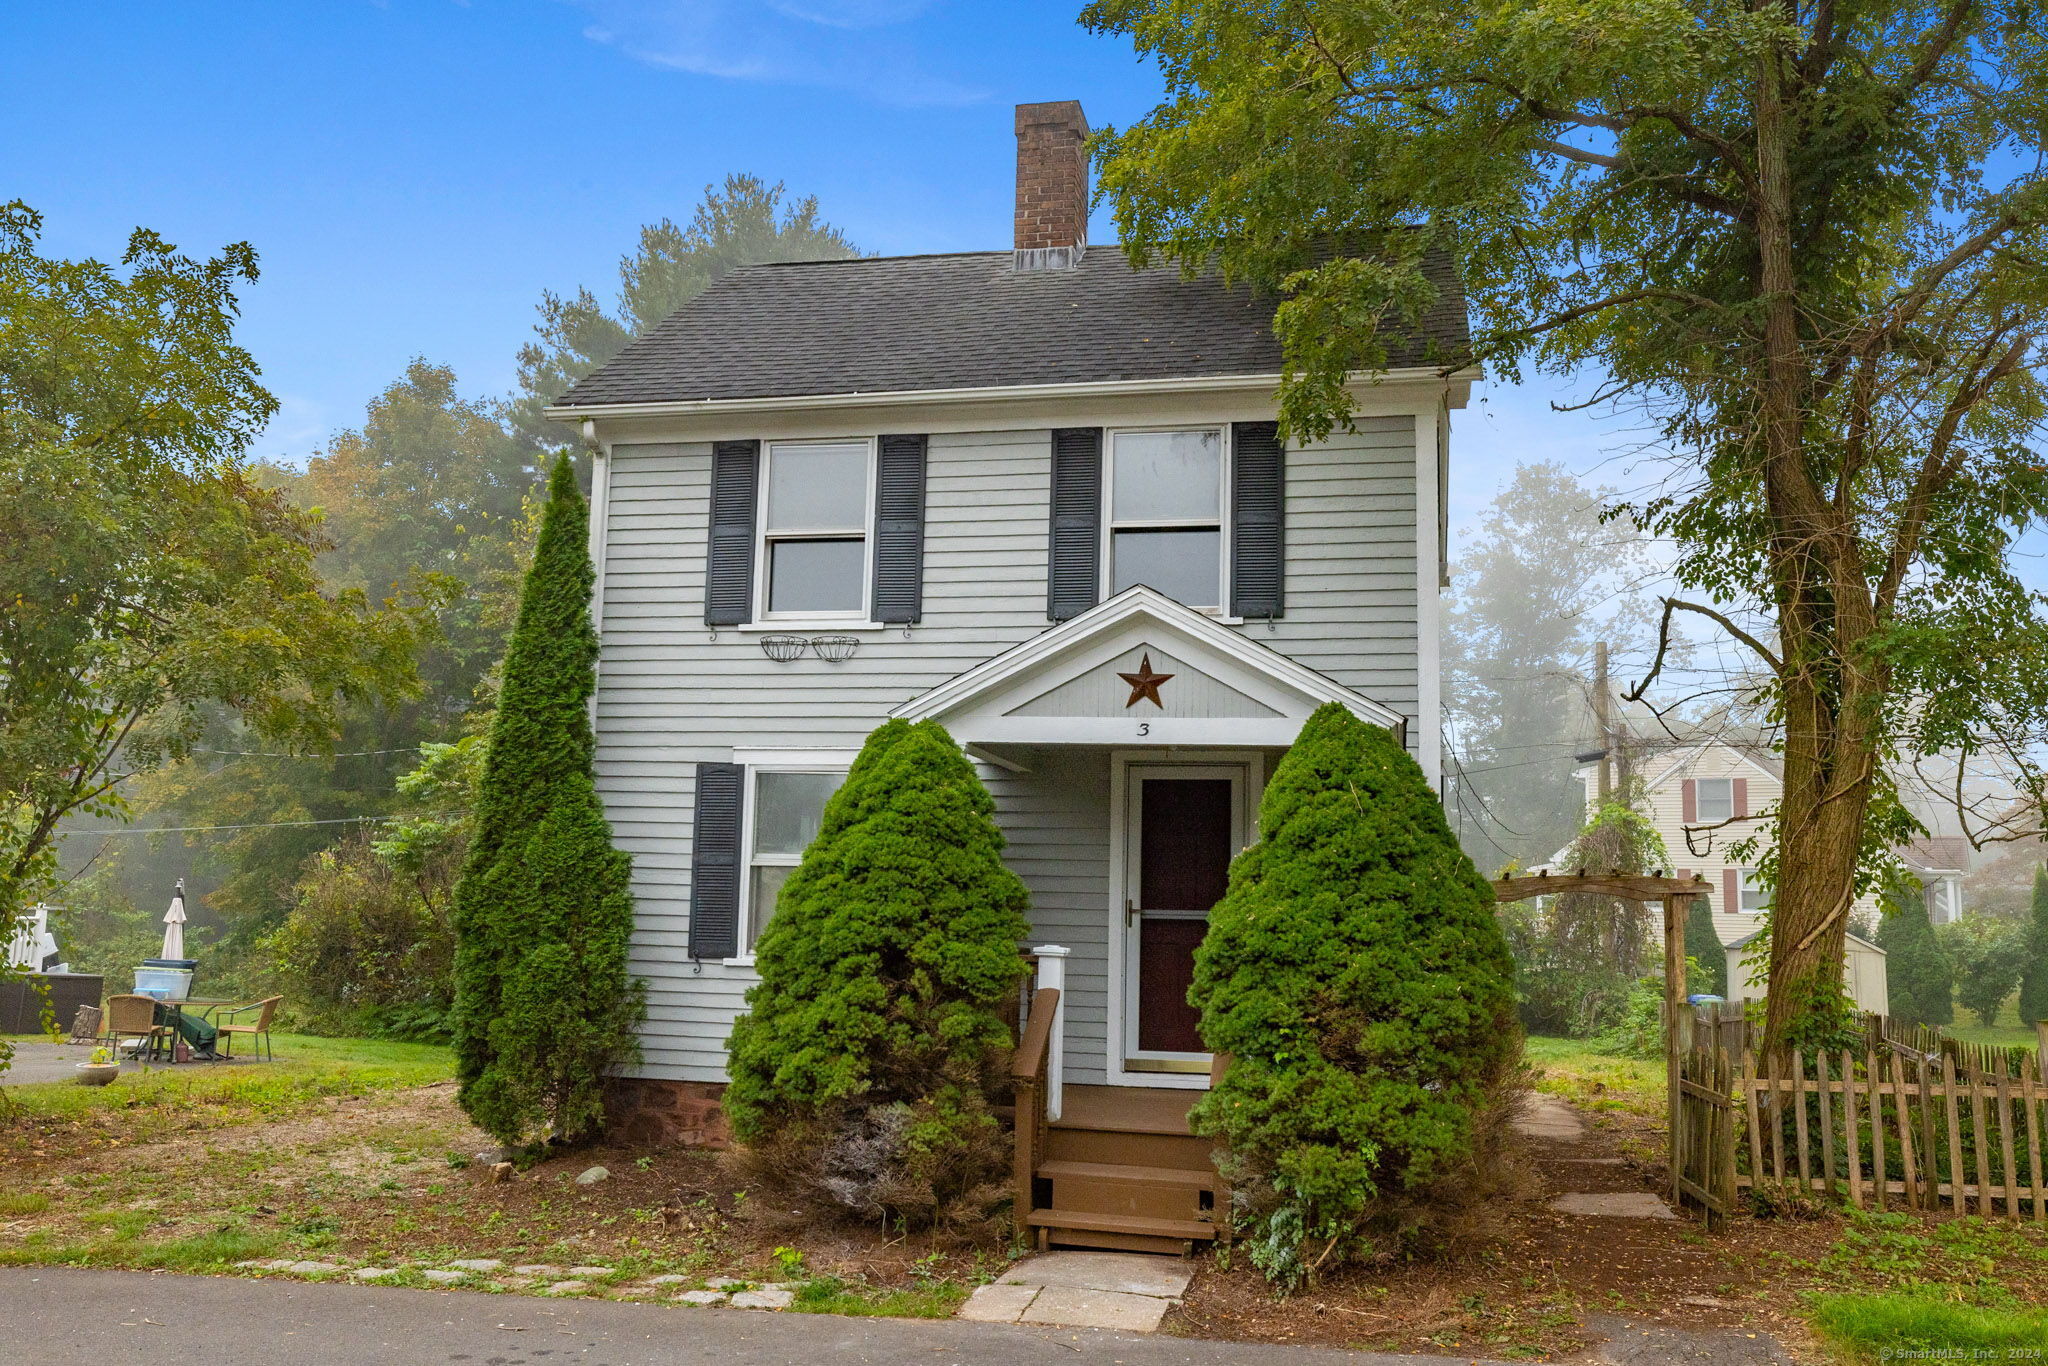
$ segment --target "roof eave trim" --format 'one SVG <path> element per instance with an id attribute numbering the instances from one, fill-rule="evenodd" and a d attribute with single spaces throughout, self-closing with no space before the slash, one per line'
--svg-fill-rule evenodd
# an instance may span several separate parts
<path id="1" fill-rule="evenodd" d="M 1313 699 L 1339 702 L 1363 718 L 1393 729 L 1408 724 L 1405 715 L 1336 682 L 1312 668 L 1245 636 L 1141 584 L 1124 591 L 1082 614 L 1051 627 L 891 709 L 889 716 L 914 719 L 946 714 L 997 691 L 1038 664 L 1056 656 L 1078 642 L 1141 615 L 1147 615 Z"/>
<path id="2" fill-rule="evenodd" d="M 1155 393 L 1165 394 L 1276 388 L 1283 377 L 1278 373 L 1257 374 L 918 390 L 872 391 L 803 395 L 580 405 L 551 405 L 542 411 L 549 420 L 568 421 L 609 418 L 643 418 L 771 411 L 914 405 L 941 402 L 965 403 L 1023 401 Z M 1350 382 L 1356 387 L 1372 387 L 1387 383 L 1470 383 L 1481 378 L 1479 370 L 1471 367 L 1446 374 L 1440 367 L 1418 366 L 1360 375 Z"/>

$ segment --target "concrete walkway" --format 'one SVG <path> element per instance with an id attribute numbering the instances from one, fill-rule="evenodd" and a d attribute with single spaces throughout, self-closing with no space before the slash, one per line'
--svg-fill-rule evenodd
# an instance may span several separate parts
<path id="1" fill-rule="evenodd" d="M 1029 1323 L 1146 1332 L 1156 1331 L 1167 1309 L 1178 1302 L 1192 1279 L 1192 1265 L 1183 1258 L 1133 1253 L 1065 1251 L 1026 1258 L 992 1284 L 978 1288 L 959 1312 L 959 1318 L 982 1322 Z"/>
<path id="2" fill-rule="evenodd" d="M 46 1366 L 105 1366 L 110 1362 L 282 1362 L 297 1366 L 413 1366 L 433 1362 L 491 1363 L 500 1366 L 904 1366 L 1238 1366 L 1447 1366 L 1444 1358 L 1213 1342 L 1113 1332 L 969 1322 L 871 1319 L 400 1289 L 376 1286 L 49 1268 L 0 1268 L 0 1343 L 34 1344 L 28 1359 Z"/>

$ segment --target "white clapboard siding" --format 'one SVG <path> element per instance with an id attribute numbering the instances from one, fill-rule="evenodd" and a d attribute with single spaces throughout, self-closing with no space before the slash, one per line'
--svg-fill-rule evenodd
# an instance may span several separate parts
<path id="1" fill-rule="evenodd" d="M 810 657 L 782 665 L 766 660 L 755 632 L 707 629 L 702 622 L 710 453 L 709 444 L 614 444 L 610 457 L 597 715 L 599 783 L 619 846 L 633 855 L 637 912 L 631 969 L 649 985 L 641 1075 L 684 1080 L 722 1080 L 724 1040 L 754 975 L 747 967 L 687 958 L 694 765 L 731 759 L 734 747 L 856 747 L 893 707 L 1045 629 L 1050 432 L 1039 430 L 932 435 L 928 455 L 924 620 L 908 631 L 863 632 L 854 658 L 836 666 Z M 1412 418 L 1360 418 L 1357 431 L 1288 455 L 1286 616 L 1237 629 L 1411 717 L 1418 707 L 1415 440 Z M 1008 859 L 1033 893 L 1033 940 L 1070 946 L 1067 1061 L 1075 1081 L 1103 1081 L 1107 998 L 1109 767 L 1105 750 L 1075 750 L 1019 776 L 984 767 L 1010 847 Z"/>

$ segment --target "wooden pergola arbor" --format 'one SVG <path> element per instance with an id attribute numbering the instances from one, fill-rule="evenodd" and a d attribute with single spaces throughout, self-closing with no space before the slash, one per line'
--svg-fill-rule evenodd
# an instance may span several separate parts
<path id="1" fill-rule="evenodd" d="M 1679 1201 L 1677 1147 L 1680 1126 L 1681 1086 L 1680 1059 L 1683 1046 L 1683 1018 L 1687 997 L 1686 982 L 1685 925 L 1692 901 L 1711 897 L 1711 884 L 1703 877 L 1679 878 L 1662 874 L 1593 873 L 1581 868 L 1574 873 L 1554 875 L 1545 871 L 1531 876 L 1497 879 L 1491 884 L 1498 902 L 1510 902 L 1554 894 L 1581 893 L 1639 902 L 1661 902 L 1663 909 L 1665 1006 L 1664 1013 L 1668 1119 L 1667 1142 L 1671 1155 L 1674 1202 Z"/>

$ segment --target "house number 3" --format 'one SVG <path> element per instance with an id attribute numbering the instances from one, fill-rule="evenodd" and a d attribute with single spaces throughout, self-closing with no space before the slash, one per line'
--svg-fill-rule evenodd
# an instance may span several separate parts
<path id="1" fill-rule="evenodd" d="M 1137 735 L 1141 737 L 1149 735 L 1150 731 L 1150 724 L 1142 722 L 1138 724 Z"/>

